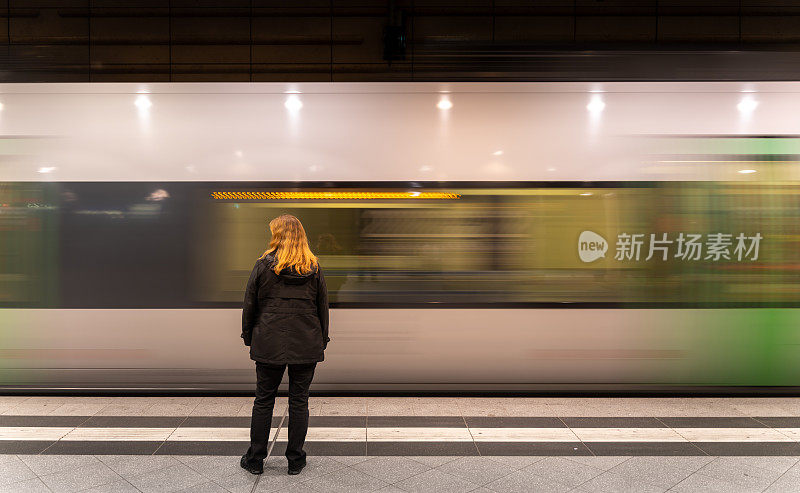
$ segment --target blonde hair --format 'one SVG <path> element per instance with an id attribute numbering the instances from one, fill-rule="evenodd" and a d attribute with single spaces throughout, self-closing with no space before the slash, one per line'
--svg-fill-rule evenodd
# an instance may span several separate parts
<path id="1" fill-rule="evenodd" d="M 288 214 L 284 214 L 270 221 L 269 226 L 272 237 L 268 248 L 261 257 L 261 260 L 271 253 L 275 256 L 274 272 L 279 273 L 286 268 L 293 268 L 298 274 L 308 274 L 318 267 L 318 259 L 310 250 L 306 234 L 301 222 L 294 216 Z"/>

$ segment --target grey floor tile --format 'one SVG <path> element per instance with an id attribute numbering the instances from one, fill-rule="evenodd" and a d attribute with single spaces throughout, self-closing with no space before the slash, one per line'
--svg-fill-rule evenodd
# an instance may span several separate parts
<path id="1" fill-rule="evenodd" d="M 332 457 L 310 456 L 307 459 L 307 464 L 299 476 L 301 481 L 307 480 L 332 473 L 339 470 L 346 468 L 347 466 L 336 460 Z M 286 475 L 288 467 L 288 461 L 283 457 L 270 458 L 270 463 L 277 464 L 279 469 Z"/>
<path id="2" fill-rule="evenodd" d="M 240 456 L 247 450 L 249 443 L 246 441 L 168 441 L 160 444 L 155 452 L 150 452 L 159 455 L 167 455 L 176 456 L 180 455 L 217 456 Z M 273 453 L 279 453 L 276 449 Z"/>
<path id="3" fill-rule="evenodd" d="M 274 464 L 265 464 L 264 473 L 260 476 L 256 490 L 259 493 L 265 493 L 281 491 L 286 491 L 291 487 L 296 485 L 307 479 L 304 475 L 305 469 L 300 475 L 290 476 L 287 473 L 286 467 L 282 466 L 279 468 Z M 238 493 L 247 493 L 241 488 L 232 488 L 231 491 Z"/>
<path id="4" fill-rule="evenodd" d="M 795 469 L 793 468 L 782 475 L 765 490 L 766 493 L 784 493 L 800 491 L 800 469 Z"/>
<path id="5" fill-rule="evenodd" d="M 664 489 L 669 489 L 685 479 L 695 471 L 685 468 L 680 468 L 664 463 L 661 457 L 634 457 L 629 460 L 620 464 L 608 471 L 631 481 L 642 481 Z"/>
<path id="6" fill-rule="evenodd" d="M 99 463 L 98 459 L 91 455 L 20 455 L 19 458 L 39 476 L 43 476 L 59 472 L 72 470 L 86 466 L 93 465 Z"/>
<path id="7" fill-rule="evenodd" d="M 142 412 L 143 416 L 189 416 L 197 406 L 197 404 L 187 403 L 165 403 L 163 404 L 157 404 L 148 408 Z"/>
<path id="8" fill-rule="evenodd" d="M 16 406 L 12 407 L 5 411 L 4 414 L 13 415 L 47 415 L 52 413 L 67 402 L 67 398 L 55 397 L 32 397 Z"/>
<path id="9" fill-rule="evenodd" d="M 5 406 L 15 407 L 30 399 L 32 396 L 23 396 L 10 395 L 6 396 L 0 396 L 0 405 Z"/>
<path id="10" fill-rule="evenodd" d="M 605 472 L 601 469 L 572 461 L 567 458 L 557 457 L 549 457 L 525 468 L 524 470 L 553 481 L 575 487 Z"/>
<path id="11" fill-rule="evenodd" d="M 657 486 L 635 479 L 608 471 L 580 485 L 579 489 L 586 492 L 607 493 L 660 493 L 668 490 L 665 488 Z"/>
<path id="12" fill-rule="evenodd" d="M 406 493 L 405 490 L 400 489 L 393 485 L 389 485 L 376 491 L 382 493 Z"/>
<path id="13" fill-rule="evenodd" d="M 4 485 L 18 482 L 36 477 L 38 475 L 20 458 L 13 455 L 3 456 L 3 458 L 0 462 L 0 485 Z"/>
<path id="14" fill-rule="evenodd" d="M 634 462 L 645 462 L 651 464 L 655 464 L 683 469 L 687 470 L 691 472 L 695 472 L 716 459 L 716 457 L 706 456 L 656 456 L 652 457 L 637 457 L 633 458 Z"/>
<path id="15" fill-rule="evenodd" d="M 34 478 L 2 486 L 2 491 L 5 493 L 51 493 L 50 489 L 38 478 Z"/>
<path id="16" fill-rule="evenodd" d="M 216 478 L 225 477 L 240 472 L 245 472 L 240 466 L 240 456 L 205 456 L 200 455 L 196 456 L 175 456 L 175 459 L 186 465 L 195 471 L 210 479 L 215 481 Z"/>
<path id="17" fill-rule="evenodd" d="M 126 481 L 125 480 L 121 480 L 92 488 L 87 490 L 81 490 L 81 493 L 139 493 L 139 490 Z"/>
<path id="18" fill-rule="evenodd" d="M 355 464 L 369 460 L 372 457 L 364 455 L 358 456 L 333 456 L 332 458 L 336 461 L 348 466 L 351 466 Z"/>
<path id="19" fill-rule="evenodd" d="M 99 461 L 96 461 L 96 463 L 81 467 L 39 477 L 54 493 L 68 493 L 92 488 L 121 480 L 122 478 L 107 466 Z"/>
<path id="20" fill-rule="evenodd" d="M 352 468 L 347 467 L 313 479 L 302 481 L 303 484 L 321 492 L 347 492 L 368 492 L 375 491 L 387 485 L 387 482 L 383 481 Z"/>
<path id="21" fill-rule="evenodd" d="M 183 490 L 181 490 L 177 493 L 227 493 L 230 491 L 217 484 L 213 482 L 207 482 L 198 485 L 192 486 Z M 248 493 L 250 490 L 252 485 L 247 485 L 245 489 Z"/>
<path id="22" fill-rule="evenodd" d="M 735 465 L 743 465 L 761 468 L 783 474 L 798 463 L 800 458 L 796 457 L 776 456 L 743 456 L 739 457 L 722 457 L 718 459 L 720 462 Z"/>
<path id="23" fill-rule="evenodd" d="M 178 464 L 166 468 L 148 472 L 131 478 L 127 478 L 131 484 L 144 493 L 156 493 L 177 491 L 208 482 L 208 479 L 187 466 L 183 464 Z"/>
<path id="24" fill-rule="evenodd" d="M 256 492 L 263 493 L 278 491 L 283 492 L 309 478 L 305 477 L 305 468 L 300 475 L 291 476 L 287 474 L 287 469 L 284 463 L 279 465 L 276 460 L 271 460 L 264 464 L 264 473 L 259 477 Z M 249 489 L 238 487 L 229 489 L 235 493 L 249 493 Z"/>
<path id="25" fill-rule="evenodd" d="M 296 482 L 279 489 L 273 489 L 265 490 L 261 489 L 261 483 L 259 483 L 259 487 L 257 488 L 256 492 L 261 493 L 265 491 L 285 493 L 322 493 L 318 490 L 314 489 L 310 486 L 304 483 Z M 242 491 L 234 490 L 230 493 L 251 493 L 248 491 Z"/>
<path id="26" fill-rule="evenodd" d="M 749 489 L 758 489 L 762 490 L 766 488 L 781 476 L 782 473 L 744 464 L 725 461 L 724 458 L 719 458 L 700 469 L 697 473 L 720 480 L 733 483 Z"/>
<path id="27" fill-rule="evenodd" d="M 367 403 L 368 399 L 355 397 L 326 397 L 321 399 L 320 405 L 320 415 L 329 416 L 366 416 L 367 412 Z"/>
<path id="28" fill-rule="evenodd" d="M 487 484 L 484 487 L 500 493 L 527 493 L 531 492 L 544 493 L 563 493 L 572 490 L 572 487 L 541 477 L 523 469 Z"/>
<path id="29" fill-rule="evenodd" d="M 241 468 L 239 468 L 236 472 L 226 475 L 221 475 L 216 478 L 212 478 L 215 483 L 229 490 L 236 488 L 247 487 L 251 487 L 256 480 L 256 476 L 248 472 Z"/>
<path id="30" fill-rule="evenodd" d="M 350 467 L 386 482 L 392 484 L 428 470 L 432 468 L 421 463 L 405 457 L 400 456 L 374 457 L 366 461 L 354 464 Z"/>
<path id="31" fill-rule="evenodd" d="M 473 398 L 461 398 L 457 400 L 462 416 L 514 417 L 537 416 L 548 416 L 552 417 L 556 416 L 555 412 L 551 409 L 547 402 L 551 400 L 546 398 L 505 398 L 483 397 L 477 397 Z"/>
<path id="32" fill-rule="evenodd" d="M 451 461 L 458 459 L 461 456 L 409 456 L 408 458 L 429 466 L 429 467 L 434 468 Z"/>
<path id="33" fill-rule="evenodd" d="M 463 457 L 453 461 L 449 462 L 438 467 L 437 470 L 447 473 L 465 480 L 477 485 L 482 486 L 490 482 L 515 472 L 517 469 L 508 465 L 482 457 Z"/>
<path id="34" fill-rule="evenodd" d="M 596 468 L 606 471 L 627 461 L 632 457 L 628 456 L 569 456 L 568 459 L 572 461 Z"/>
<path id="35" fill-rule="evenodd" d="M 151 408 L 155 405 L 155 401 L 148 398 L 132 398 L 121 398 L 108 405 L 94 414 L 97 416 L 141 416 L 145 414 L 147 410 Z"/>
<path id="36" fill-rule="evenodd" d="M 52 411 L 52 415 L 65 416 L 92 416 L 107 406 L 111 401 L 104 402 L 67 402 Z"/>
<path id="37" fill-rule="evenodd" d="M 484 456 L 484 458 L 509 466 L 516 470 L 521 469 L 530 465 L 537 461 L 544 460 L 545 457 L 541 456 Z"/>
<path id="38" fill-rule="evenodd" d="M 698 492 L 709 493 L 751 493 L 762 490 L 749 488 L 726 481 L 695 473 L 690 476 L 669 490 L 672 493 L 694 493 Z"/>
<path id="39" fill-rule="evenodd" d="M 237 416 L 239 412 L 245 407 L 252 410 L 252 400 L 248 403 L 241 401 L 234 401 L 224 400 L 216 401 L 204 400 L 192 409 L 191 416 Z"/>
<path id="40" fill-rule="evenodd" d="M 376 397 L 370 398 L 367 402 L 367 410 L 369 416 L 461 416 L 461 412 L 458 406 L 458 400 L 455 398 L 443 397 L 433 397 L 429 398 L 415 397 Z"/>
<path id="41" fill-rule="evenodd" d="M 430 470 L 394 484 L 402 490 L 413 493 L 434 491 L 440 493 L 458 493 L 471 491 L 479 486 L 473 483 L 455 476 L 445 473 L 436 469 Z"/>
<path id="42" fill-rule="evenodd" d="M 146 473 L 178 464 L 177 458 L 171 456 L 135 455 L 101 455 L 96 457 L 108 466 L 118 474 L 125 478 L 137 476 Z"/>

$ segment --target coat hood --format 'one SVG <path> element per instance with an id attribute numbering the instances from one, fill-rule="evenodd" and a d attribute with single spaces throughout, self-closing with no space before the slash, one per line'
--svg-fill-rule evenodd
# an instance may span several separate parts
<path id="1" fill-rule="evenodd" d="M 297 272 L 292 268 L 285 268 L 279 273 L 279 277 L 287 284 L 304 284 L 314 277 L 319 267 L 314 267 L 308 274 L 301 274 Z M 264 261 L 270 270 L 272 270 L 276 260 L 274 256 L 269 255 L 264 258 Z"/>
<path id="2" fill-rule="evenodd" d="M 317 269 L 315 268 L 310 272 L 306 274 L 300 274 L 296 272 L 293 268 L 285 268 L 280 272 L 279 277 L 283 279 L 287 284 L 302 284 L 308 281 L 313 278 L 316 273 Z"/>

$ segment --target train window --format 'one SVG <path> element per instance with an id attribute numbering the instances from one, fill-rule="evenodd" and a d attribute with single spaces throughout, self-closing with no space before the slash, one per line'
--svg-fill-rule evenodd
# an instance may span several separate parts
<path id="1" fill-rule="evenodd" d="M 799 301 L 792 284 L 796 281 L 793 271 L 776 275 L 770 265 L 796 261 L 797 254 L 781 231 L 797 229 L 790 219 L 796 198 L 790 194 L 776 195 L 770 184 L 660 182 L 654 183 L 597 184 L 592 189 L 565 185 L 467 188 L 421 189 L 421 193 L 440 190 L 459 199 L 421 199 L 380 195 L 394 188 L 366 188 L 342 190 L 336 199 L 319 189 L 305 189 L 305 195 L 271 195 L 275 189 L 246 189 L 247 195 L 211 196 L 215 189 L 204 189 L 201 216 L 193 243 L 198 245 L 197 271 L 203 274 L 195 295 L 204 302 L 238 302 L 251 267 L 268 242 L 267 221 L 283 212 L 296 215 L 305 224 L 312 248 L 319 256 L 328 280 L 332 303 L 388 305 L 481 304 L 649 304 L 654 306 Z M 597 251 L 593 258 L 580 254 L 580 236 L 589 231 L 597 241 L 583 246 Z M 378 194 L 371 198 L 349 198 L 346 193 Z"/>
<path id="2" fill-rule="evenodd" d="M 239 307 L 248 275 L 269 241 L 268 220 L 282 213 L 296 214 L 305 225 L 313 251 L 318 255 L 327 278 L 331 302 L 337 307 L 518 306 L 522 307 L 603 306 L 644 307 L 793 306 L 800 304 L 800 250 L 796 247 L 800 224 L 796 219 L 800 194 L 780 181 L 595 183 L 590 187 L 574 183 L 434 183 L 409 189 L 407 183 L 358 184 L 350 186 L 291 185 L 257 186 L 217 183 L 4 183 L 0 185 L 0 307 L 119 308 Z"/>

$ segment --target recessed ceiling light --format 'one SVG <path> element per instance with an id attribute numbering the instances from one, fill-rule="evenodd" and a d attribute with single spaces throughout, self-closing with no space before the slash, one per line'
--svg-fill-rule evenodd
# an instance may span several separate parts
<path id="1" fill-rule="evenodd" d="M 447 99 L 442 99 L 437 103 L 437 107 L 442 110 L 448 110 L 452 108 L 453 107 L 453 103 Z"/>
<path id="2" fill-rule="evenodd" d="M 758 102 L 749 95 L 743 97 L 741 101 L 738 103 L 737 108 L 740 112 L 746 113 L 754 111 L 757 106 L 758 106 Z"/>
<path id="3" fill-rule="evenodd" d="M 152 105 L 152 103 L 147 95 L 139 95 L 136 99 L 134 104 L 141 110 L 145 110 L 149 109 Z"/>
<path id="4" fill-rule="evenodd" d="M 595 93 L 589 103 L 586 107 L 590 112 L 595 113 L 599 113 L 603 111 L 606 105 L 602 99 L 602 97 Z"/>
<path id="5" fill-rule="evenodd" d="M 299 111 L 303 106 L 303 104 L 299 97 L 295 94 L 290 94 L 287 98 L 284 104 L 287 109 L 291 111 Z"/>

